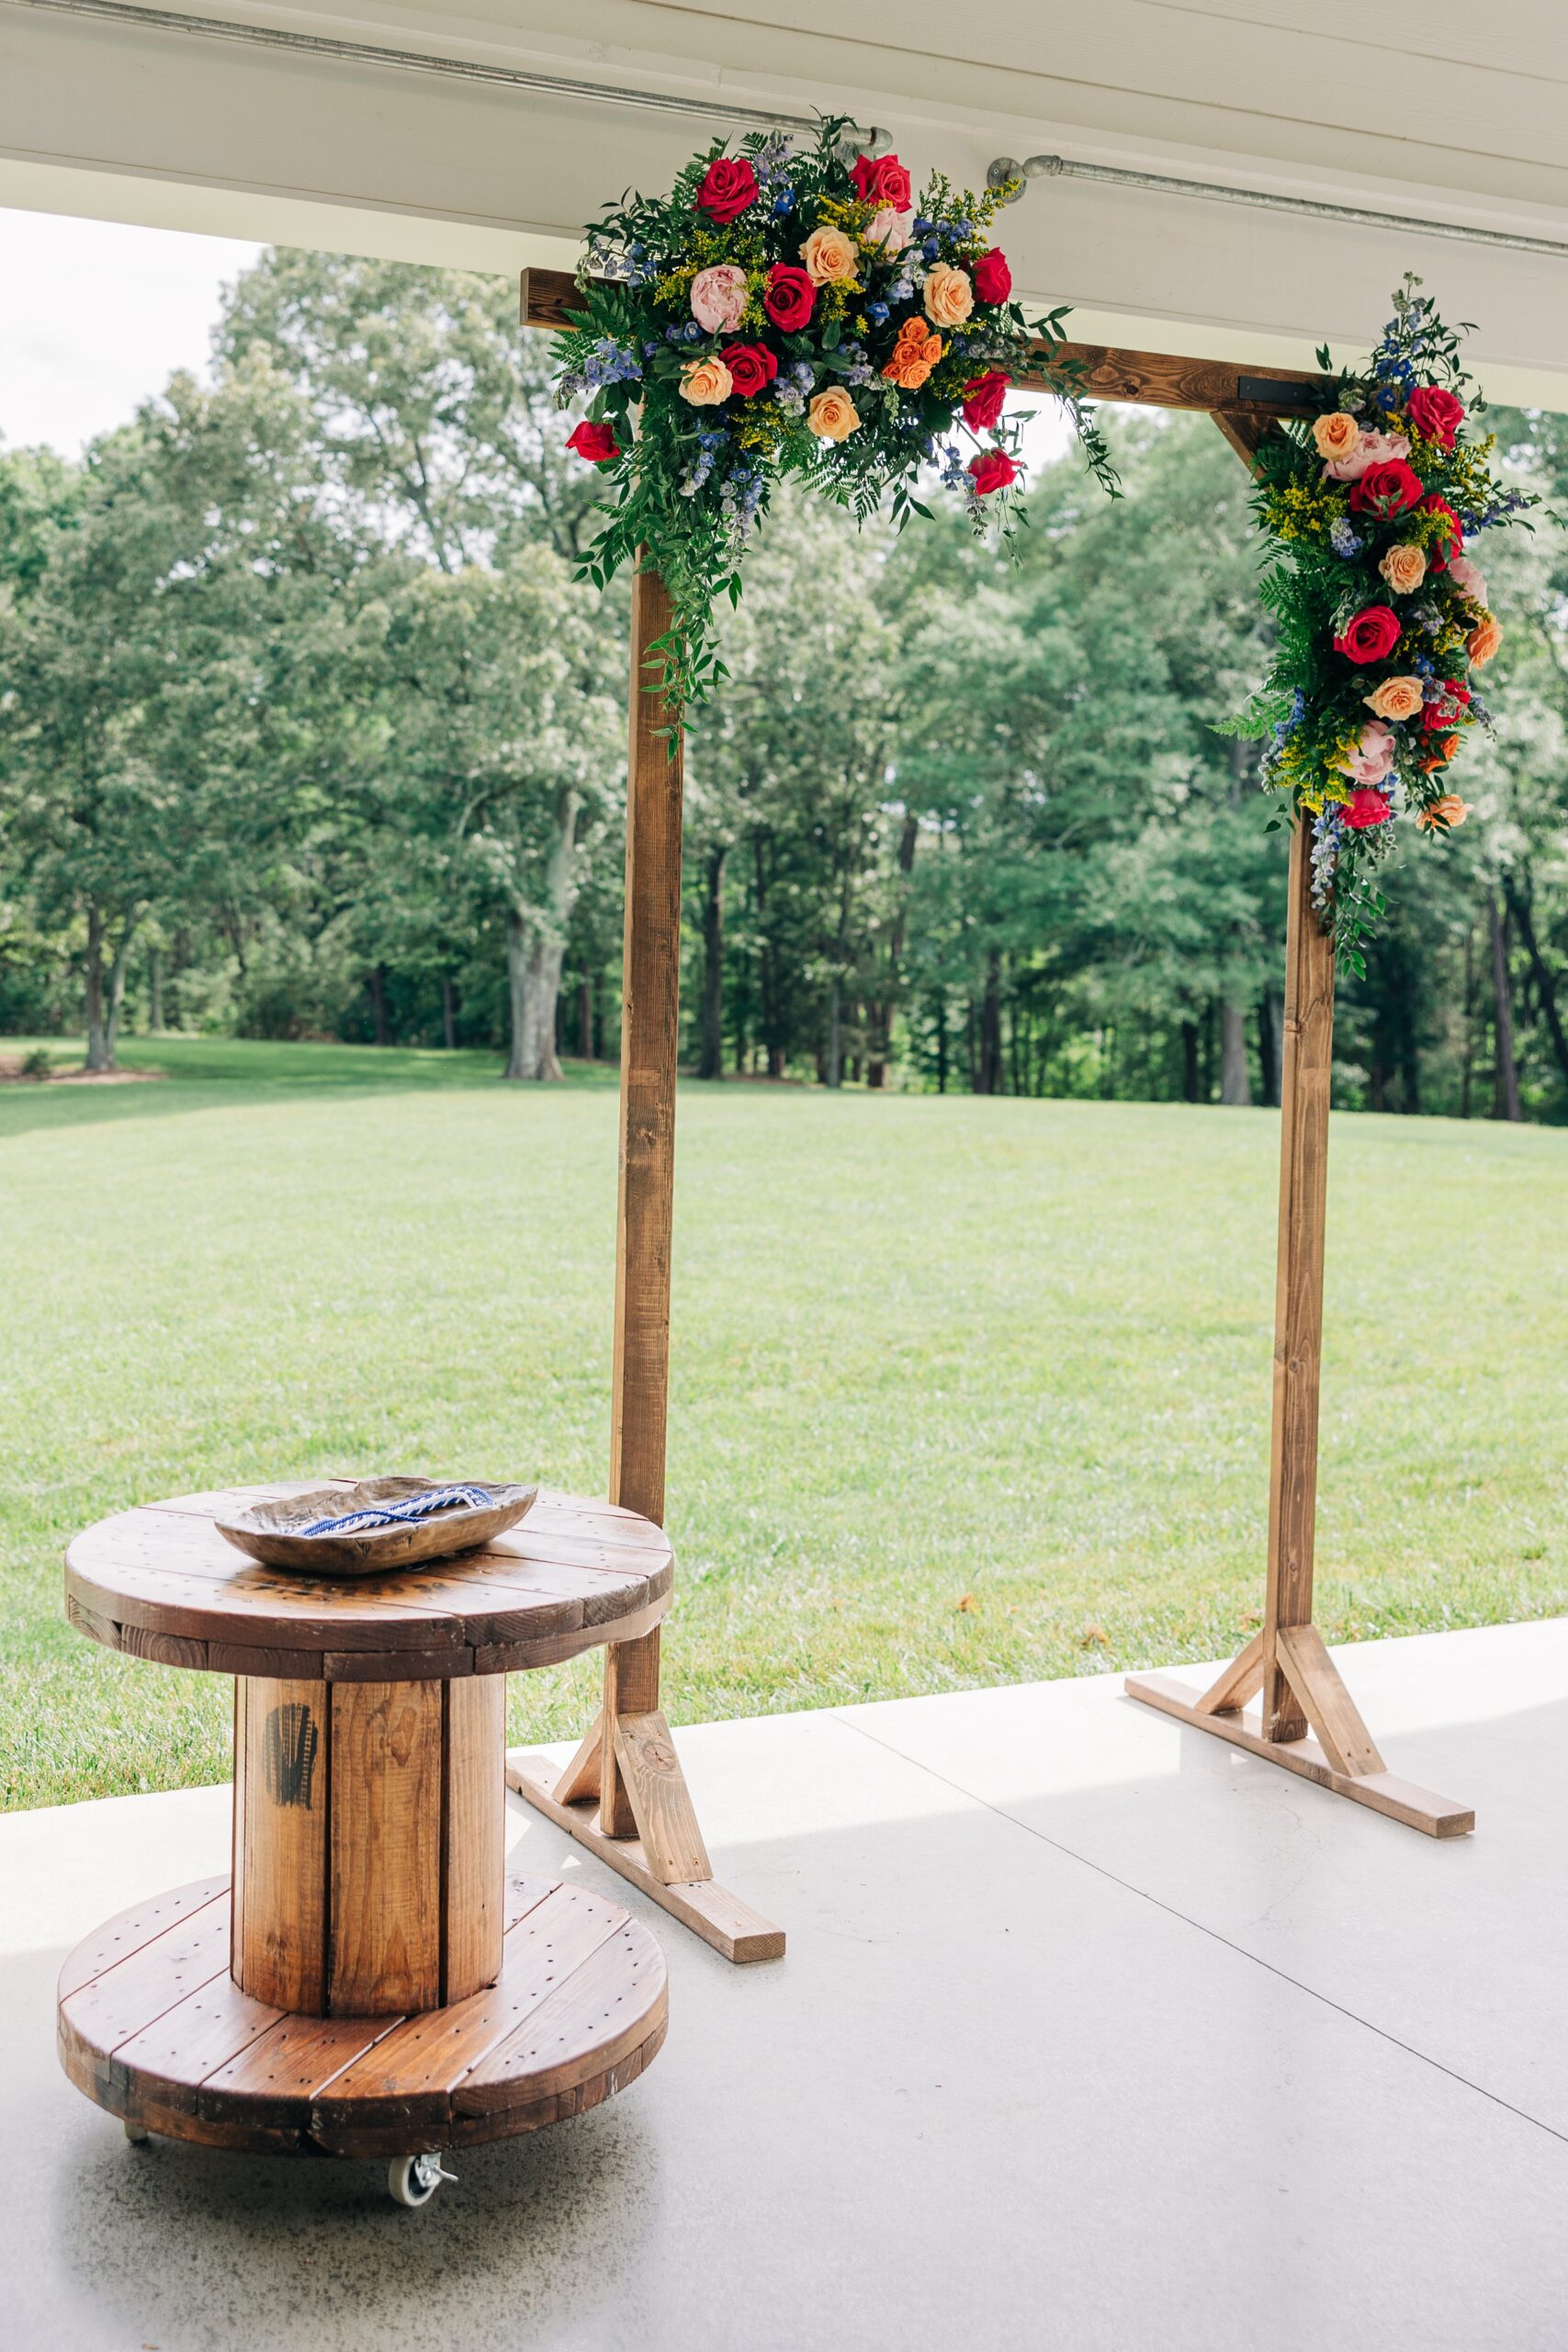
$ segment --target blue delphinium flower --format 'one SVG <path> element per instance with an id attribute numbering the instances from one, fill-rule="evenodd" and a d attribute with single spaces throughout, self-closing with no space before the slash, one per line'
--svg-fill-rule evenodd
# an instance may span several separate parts
<path id="1" fill-rule="evenodd" d="M 880 301 L 874 301 L 867 305 L 866 315 L 873 324 L 885 324 L 889 316 L 889 309 L 887 304 Z"/>
<path id="2" fill-rule="evenodd" d="M 1330 530 L 1330 543 L 1336 555 L 1346 560 L 1351 560 L 1360 552 L 1362 543 L 1344 516 L 1336 517 Z"/>

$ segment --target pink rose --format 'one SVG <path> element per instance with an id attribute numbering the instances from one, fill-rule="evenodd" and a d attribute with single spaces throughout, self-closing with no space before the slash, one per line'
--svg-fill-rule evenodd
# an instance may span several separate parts
<path id="1" fill-rule="evenodd" d="M 747 279 L 745 271 L 734 264 L 718 264 L 704 269 L 694 278 L 690 291 L 691 310 L 698 324 L 709 334 L 733 334 L 739 329 L 747 301 Z"/>
<path id="2" fill-rule="evenodd" d="M 1449 576 L 1465 597 L 1474 604 L 1484 607 L 1488 601 L 1487 582 L 1480 568 L 1472 558 L 1461 555 L 1450 557 L 1447 567 Z"/>
<path id="3" fill-rule="evenodd" d="M 1445 451 L 1452 451 L 1458 426 L 1466 413 L 1463 405 L 1451 392 L 1435 386 L 1423 386 L 1413 392 L 1406 404 L 1410 421 L 1417 433 Z"/>
<path id="4" fill-rule="evenodd" d="M 1374 465 L 1408 458 L 1411 445 L 1405 435 L 1362 428 L 1356 447 L 1347 454 L 1327 463 L 1325 469 L 1325 477 L 1346 482 L 1355 482 Z"/>
<path id="5" fill-rule="evenodd" d="M 1383 822 L 1393 816 L 1391 802 L 1376 787 L 1361 787 L 1353 793 L 1349 802 L 1343 809 L 1343 820 L 1346 825 L 1358 831 L 1369 829 Z"/>
<path id="6" fill-rule="evenodd" d="M 1392 770 L 1394 753 L 1394 741 L 1389 728 L 1374 721 L 1364 729 L 1356 750 L 1336 764 L 1339 772 L 1345 774 L 1359 786 L 1374 786 L 1382 784 Z"/>
<path id="7" fill-rule="evenodd" d="M 1363 664 L 1386 659 L 1398 642 L 1403 627 L 1397 615 L 1386 604 L 1362 608 L 1334 640 L 1335 650 L 1353 662 Z"/>
<path id="8" fill-rule="evenodd" d="M 889 256 L 902 250 L 908 243 L 910 215 L 897 211 L 890 207 L 885 207 L 875 214 L 863 233 L 864 242 L 880 245 Z"/>

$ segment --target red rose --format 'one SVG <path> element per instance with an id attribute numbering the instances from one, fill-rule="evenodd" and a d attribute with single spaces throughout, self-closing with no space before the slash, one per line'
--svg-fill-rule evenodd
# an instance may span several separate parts
<path id="1" fill-rule="evenodd" d="M 988 430 L 997 424 L 1002 413 L 1010 379 L 1004 371 L 991 370 L 966 383 L 963 389 L 962 414 L 964 424 L 974 432 Z"/>
<path id="2" fill-rule="evenodd" d="M 1458 425 L 1466 414 L 1463 405 L 1450 391 L 1433 386 L 1423 386 L 1412 394 L 1407 404 L 1410 422 L 1419 435 L 1446 451 L 1453 450 Z"/>
<path id="3" fill-rule="evenodd" d="M 979 300 L 987 304 L 1000 304 L 1009 300 L 1012 289 L 1011 273 L 1004 254 L 998 248 L 991 248 L 974 263 L 971 274 L 975 293 Z"/>
<path id="4" fill-rule="evenodd" d="M 807 271 L 803 268 L 778 263 L 772 267 L 763 299 L 763 309 L 775 325 L 785 334 L 797 332 L 806 326 L 811 317 L 815 300 L 815 288 Z"/>
<path id="5" fill-rule="evenodd" d="M 852 169 L 852 175 L 861 200 L 880 209 L 886 207 L 899 211 L 908 209 L 912 200 L 910 175 L 895 154 L 874 159 L 863 154 L 857 158 Z"/>
<path id="6" fill-rule="evenodd" d="M 1408 465 L 1402 459 L 1391 459 L 1371 467 L 1352 486 L 1349 503 L 1353 512 L 1367 512 L 1382 520 L 1392 520 L 1416 505 L 1422 494 L 1422 484 Z"/>
<path id="7" fill-rule="evenodd" d="M 1343 809 L 1343 822 L 1353 830 L 1365 830 L 1387 820 L 1393 814 L 1391 804 L 1382 792 L 1373 787 L 1361 787 L 1355 791 Z"/>
<path id="8" fill-rule="evenodd" d="M 751 162 L 718 156 L 710 163 L 694 199 L 695 206 L 706 211 L 716 225 L 729 222 L 755 202 L 760 191 Z"/>
<path id="9" fill-rule="evenodd" d="M 1398 616 L 1385 604 L 1364 608 L 1354 616 L 1342 634 L 1334 639 L 1334 650 L 1351 661 L 1362 664 L 1386 659 L 1399 640 L 1402 626 Z"/>
<path id="10" fill-rule="evenodd" d="M 967 469 L 974 481 L 976 493 L 985 496 L 1011 483 L 1021 470 L 1011 457 L 999 449 L 987 449 L 972 458 Z"/>
<path id="11" fill-rule="evenodd" d="M 1435 493 L 1429 493 L 1420 501 L 1420 512 L 1437 514 L 1446 518 L 1449 526 L 1446 537 L 1438 539 L 1428 550 L 1428 566 L 1434 572 L 1446 570 L 1450 560 L 1462 551 L 1463 529 L 1460 517 L 1449 503 Z"/>
<path id="12" fill-rule="evenodd" d="M 1439 698 L 1425 706 L 1422 718 L 1423 730 L 1429 732 L 1448 731 L 1461 722 L 1465 709 L 1472 698 L 1470 690 L 1457 681 L 1442 681 Z"/>
<path id="13" fill-rule="evenodd" d="M 735 392 L 746 399 L 754 398 L 767 388 L 778 375 L 778 359 L 764 346 L 736 342 L 724 348 L 719 356 L 730 373 Z"/>
<path id="14" fill-rule="evenodd" d="M 619 453 L 619 447 L 613 427 L 605 423 L 584 420 L 579 424 L 569 438 L 566 446 L 585 459 L 597 464 L 604 464 L 614 459 Z"/>

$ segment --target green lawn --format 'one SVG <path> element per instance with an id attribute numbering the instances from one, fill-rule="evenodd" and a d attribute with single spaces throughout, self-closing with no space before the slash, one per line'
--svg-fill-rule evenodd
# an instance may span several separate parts
<path id="1" fill-rule="evenodd" d="M 1277 1121 L 1264 1112 L 843 1094 L 735 1085 L 682 1090 L 670 1517 L 681 1563 L 666 1689 L 675 1720 L 811 1706 L 1222 1653 L 1255 1623 L 1262 1579 Z M 0 1089 L 5 1250 L 3 1787 L 10 1806 L 219 1779 L 227 1770 L 227 1686 L 108 1656 L 66 1628 L 58 1555 L 75 1527 L 141 1498 L 251 1478 L 406 1468 L 525 1476 L 601 1492 L 605 1479 L 615 1095 L 598 1071 L 549 1092 L 504 1088 L 487 1057 L 190 1040 L 129 1045 L 123 1057 L 169 1073 L 144 1087 Z M 1556 1611 L 1568 1605 L 1563 1447 L 1568 1320 L 1568 1132 L 1346 1115 L 1334 1135 L 1318 1616 L 1331 1640 Z M 513 1681 L 514 1735 L 566 1736 L 586 1720 L 594 1660 Z"/>

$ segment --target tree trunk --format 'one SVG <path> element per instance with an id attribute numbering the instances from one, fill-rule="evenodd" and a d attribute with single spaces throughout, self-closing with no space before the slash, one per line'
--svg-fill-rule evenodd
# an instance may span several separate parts
<path id="1" fill-rule="evenodd" d="M 1230 1000 L 1222 1000 L 1220 1010 L 1221 1037 L 1221 1104 L 1246 1108 L 1252 1103 L 1247 1051 L 1245 1011 L 1242 1005 Z"/>
<path id="2" fill-rule="evenodd" d="M 108 1070 L 114 1067 L 113 1052 L 106 1026 L 103 955 L 103 914 L 96 900 L 88 908 L 85 967 L 87 1043 L 85 1067 L 90 1071 Z"/>
<path id="3" fill-rule="evenodd" d="M 441 981 L 441 994 L 444 1045 L 447 1051 L 456 1050 L 456 995 L 450 977 L 443 975 Z"/>
<path id="4" fill-rule="evenodd" d="M 724 926 L 723 887 L 728 848 L 717 845 L 707 853 L 702 922 L 704 958 L 700 1008 L 699 1079 L 716 1080 L 723 1079 Z"/>
<path id="5" fill-rule="evenodd" d="M 841 986 L 840 974 L 834 971 L 829 987 L 828 1035 L 825 1060 L 825 1083 L 830 1089 L 840 1089 L 842 1081 Z"/>
<path id="6" fill-rule="evenodd" d="M 1488 896 L 1495 1014 L 1495 1089 L 1494 1117 L 1519 1123 L 1522 1117 L 1514 1046 L 1511 993 L 1505 921 L 1495 891 Z"/>
<path id="7" fill-rule="evenodd" d="M 115 1069 L 118 1033 L 130 947 L 137 929 L 136 918 L 127 918 L 125 930 L 110 967 L 107 994 L 107 1020 L 105 1025 L 108 1068 Z"/>
<path id="8" fill-rule="evenodd" d="M 516 1082 L 559 1081 L 563 1074 L 555 1046 L 556 1014 L 565 943 L 550 937 L 525 910 L 509 909 L 506 919 L 506 944 L 510 1019 L 510 1053 L 504 1078 Z"/>
<path id="9" fill-rule="evenodd" d="M 164 1025 L 164 969 L 162 950 L 154 945 L 150 951 L 149 970 L 149 1030 L 153 1035 L 162 1034 Z"/>
<path id="10" fill-rule="evenodd" d="M 373 1042 L 378 1047 L 386 1047 L 390 1044 L 386 1008 L 386 966 L 378 961 L 367 976 L 367 986 L 371 1002 L 373 1024 Z"/>
<path id="11" fill-rule="evenodd" d="M 946 995 L 939 994 L 935 1002 L 938 1091 L 944 1095 L 948 1087 L 949 1067 L 949 1043 Z"/>
<path id="12" fill-rule="evenodd" d="M 1466 933 L 1464 946 L 1463 1039 L 1461 1103 L 1461 1118 L 1467 1120 L 1472 1116 L 1472 1097 L 1474 1055 L 1475 989 L 1473 964 L 1474 928 Z"/>
<path id="13" fill-rule="evenodd" d="M 1529 898 L 1518 890 L 1511 876 L 1504 883 L 1507 905 L 1529 957 L 1548 1033 L 1562 1075 L 1568 1081 L 1568 1043 L 1557 1002 L 1556 978 L 1546 965 L 1540 952 Z"/>
<path id="14" fill-rule="evenodd" d="M 993 948 L 987 957 L 985 991 L 980 1009 L 979 1053 L 976 1091 L 988 1095 L 1001 1092 L 1003 1080 L 1000 1012 L 1000 952 Z"/>
<path id="15" fill-rule="evenodd" d="M 577 994 L 577 1053 L 579 1058 L 589 1061 L 594 1058 L 593 1025 L 594 1018 L 593 989 L 592 977 L 585 972 L 580 977 Z"/>
<path id="16" fill-rule="evenodd" d="M 1280 1088 L 1282 1004 L 1273 990 L 1265 990 L 1258 1008 L 1260 1072 L 1264 1104 L 1277 1109 L 1280 1103 Z"/>

